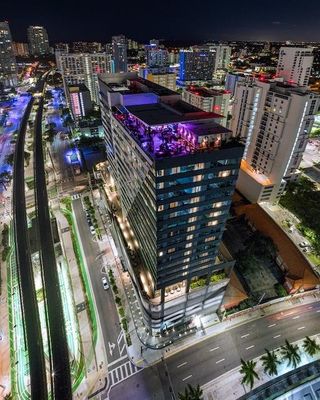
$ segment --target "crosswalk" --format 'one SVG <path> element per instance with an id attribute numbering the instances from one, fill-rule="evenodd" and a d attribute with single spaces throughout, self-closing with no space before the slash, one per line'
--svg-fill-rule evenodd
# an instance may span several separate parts
<path id="1" fill-rule="evenodd" d="M 109 387 L 113 386 L 117 384 L 135 374 L 141 370 L 141 369 L 134 365 L 131 361 L 127 361 L 127 362 L 109 371 L 108 376 L 109 374 Z"/>
<path id="2" fill-rule="evenodd" d="M 74 200 L 75 200 L 80 198 L 81 196 L 81 194 L 75 194 L 71 196 L 73 201 Z"/>

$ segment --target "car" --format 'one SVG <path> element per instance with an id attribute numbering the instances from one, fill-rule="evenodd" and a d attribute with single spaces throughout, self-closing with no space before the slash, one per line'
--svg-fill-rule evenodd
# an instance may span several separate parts
<path id="1" fill-rule="evenodd" d="M 102 282 L 104 290 L 105 290 L 109 289 L 109 285 L 106 277 L 102 277 Z"/>
<path id="2" fill-rule="evenodd" d="M 303 241 L 304 242 L 300 242 L 299 245 L 301 248 L 308 247 L 309 245 L 307 242 Z"/>
<path id="3" fill-rule="evenodd" d="M 91 224 L 90 228 L 90 232 L 94 235 L 96 232 L 95 233 L 95 229 Z"/>

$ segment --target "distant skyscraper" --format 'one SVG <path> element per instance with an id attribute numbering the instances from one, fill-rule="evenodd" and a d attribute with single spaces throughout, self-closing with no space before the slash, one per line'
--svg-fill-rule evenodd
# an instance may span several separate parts
<path id="1" fill-rule="evenodd" d="M 285 47 L 280 48 L 277 70 L 277 76 L 283 78 L 286 83 L 293 84 L 304 87 L 308 86 L 309 80 L 311 73 L 312 66 L 313 60 L 313 48 Z"/>
<path id="2" fill-rule="evenodd" d="M 5 22 L 0 22 L 0 85 L 7 87 L 14 86 L 17 81 L 17 71 L 16 62 L 13 50 L 11 33 L 8 22 L 4 21 Z"/>
<path id="3" fill-rule="evenodd" d="M 169 63 L 168 52 L 166 49 L 157 47 L 156 45 L 147 45 L 146 48 L 146 60 L 148 67 L 160 67 L 167 66 Z"/>
<path id="4" fill-rule="evenodd" d="M 97 53 L 87 54 L 78 53 L 61 54 L 59 51 L 56 55 L 57 63 L 62 74 L 64 85 L 67 92 L 67 85 L 80 84 L 84 84 L 89 89 L 92 100 L 96 103 L 98 103 L 99 97 L 98 90 L 98 74 L 111 72 L 111 56 L 104 53 Z"/>
<path id="5" fill-rule="evenodd" d="M 39 56 L 45 55 L 50 53 L 50 50 L 48 36 L 47 32 L 45 28 L 41 26 L 29 26 L 27 31 L 28 35 L 29 48 L 30 54 L 34 55 Z"/>
<path id="6" fill-rule="evenodd" d="M 229 68 L 230 64 L 231 51 L 231 47 L 224 45 L 209 45 L 210 52 L 211 51 L 215 53 L 214 70 L 214 72 L 218 70 L 226 70 Z"/>
<path id="7" fill-rule="evenodd" d="M 314 120 L 314 116 L 319 110 L 319 95 L 308 91 L 304 88 L 300 88 L 277 82 L 263 82 L 249 78 L 245 81 L 238 81 L 235 94 L 231 127 L 233 133 L 245 142 L 245 149 L 237 186 L 240 191 L 252 202 L 277 201 L 283 192 L 287 181 L 296 179 L 298 170 Z"/>
<path id="8" fill-rule="evenodd" d="M 123 35 L 119 35 L 117 36 L 113 36 L 112 39 L 112 43 L 113 61 L 114 65 L 113 68 L 113 72 L 127 72 L 127 41 L 125 36 Z"/>
<path id="9" fill-rule="evenodd" d="M 13 51 L 15 56 L 25 57 L 29 55 L 29 50 L 28 45 L 27 43 L 13 42 Z"/>
<path id="10" fill-rule="evenodd" d="M 180 70 L 179 79 L 182 81 L 205 81 L 212 80 L 214 70 L 215 56 L 214 52 L 211 52 L 208 48 L 194 47 L 188 50 L 181 50 L 179 59 L 180 63 Z"/>
<path id="11" fill-rule="evenodd" d="M 128 240 L 127 246 L 138 253 L 141 260 L 138 266 L 128 265 L 145 325 L 153 336 L 177 325 L 187 327 L 198 317 L 215 312 L 220 305 L 234 263 L 221 246 L 221 240 L 228 214 L 244 147 L 232 141 L 232 132 L 217 123 L 213 113 L 206 113 L 182 101 L 180 95 L 129 73 L 99 76 L 101 109 L 110 171 L 115 184 L 114 194 L 119 197 L 121 208 L 117 215 L 119 226 Z"/>

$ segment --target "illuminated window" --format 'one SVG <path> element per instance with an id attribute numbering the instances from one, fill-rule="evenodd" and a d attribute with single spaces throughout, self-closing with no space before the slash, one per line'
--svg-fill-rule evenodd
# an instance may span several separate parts
<path id="1" fill-rule="evenodd" d="M 164 205 L 159 205 L 158 207 L 158 211 L 163 211 L 164 209 Z"/>
<path id="2" fill-rule="evenodd" d="M 205 238 L 205 242 L 209 242 L 215 240 L 215 236 L 212 236 Z"/>
<path id="3" fill-rule="evenodd" d="M 213 226 L 218 224 L 218 221 L 211 221 L 206 225 L 209 226 Z"/>
<path id="4" fill-rule="evenodd" d="M 197 163 L 199 164 L 195 164 L 195 170 L 204 169 L 205 168 L 205 164 L 203 163 Z"/>
<path id="5" fill-rule="evenodd" d="M 186 240 L 192 240 L 194 235 L 192 233 L 190 236 L 189 234 L 186 238 Z"/>
<path id="6" fill-rule="evenodd" d="M 187 243 L 185 247 L 188 248 L 192 246 L 192 243 Z"/>
<path id="7" fill-rule="evenodd" d="M 231 171 L 229 170 L 225 170 L 227 171 L 220 171 L 218 175 L 220 177 L 227 177 L 231 175 Z"/>
<path id="8" fill-rule="evenodd" d="M 178 202 L 174 202 L 170 203 L 170 207 L 169 205 L 170 208 L 174 208 L 178 206 Z"/>
<path id="9" fill-rule="evenodd" d="M 193 177 L 193 182 L 198 182 L 202 180 L 203 179 L 203 175 L 197 175 Z"/>
<path id="10" fill-rule="evenodd" d="M 195 225 L 191 226 L 187 228 L 187 232 L 190 232 L 195 230 L 195 226 L 193 226 Z"/>
<path id="11" fill-rule="evenodd" d="M 192 218 L 188 218 L 188 223 L 191 223 L 197 221 L 197 217 L 190 217 Z"/>
<path id="12" fill-rule="evenodd" d="M 175 252 L 175 248 L 169 248 L 167 252 L 169 254 Z"/>

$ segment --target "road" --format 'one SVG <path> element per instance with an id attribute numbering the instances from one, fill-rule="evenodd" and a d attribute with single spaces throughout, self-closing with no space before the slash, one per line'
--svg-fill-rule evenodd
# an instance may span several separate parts
<path id="1" fill-rule="evenodd" d="M 24 177 L 24 146 L 27 123 L 33 102 L 33 98 L 27 107 L 20 129 L 16 146 L 13 183 L 13 210 L 16 258 L 18 267 L 19 284 L 21 295 L 24 324 L 24 328 L 26 336 L 25 344 L 29 357 L 30 381 L 31 399 L 43 399 L 47 398 L 47 389 L 45 363 L 42 338 L 38 308 L 30 250 L 27 223 Z"/>
<path id="2" fill-rule="evenodd" d="M 70 367 L 64 316 L 55 253 L 51 228 L 51 219 L 48 204 L 48 199 L 46 187 L 46 180 L 43 149 L 42 134 L 42 122 L 43 98 L 40 98 L 35 127 L 35 144 L 34 149 L 35 171 L 35 184 L 36 204 L 37 218 L 39 229 L 40 253 L 46 299 L 48 317 L 50 342 L 51 346 L 52 376 L 54 394 L 54 398 L 66 400 L 72 398 L 72 393 Z"/>
<path id="3" fill-rule="evenodd" d="M 102 255 L 99 246 L 90 232 L 88 223 L 82 206 L 81 199 L 77 199 L 73 201 L 73 206 L 83 250 L 88 268 L 98 313 L 101 324 L 102 332 L 108 360 L 108 364 L 115 362 L 127 354 L 124 345 L 124 339 L 121 332 L 117 311 L 112 293 L 112 289 L 104 290 L 101 279 L 103 275 L 102 270 Z M 111 248 L 108 248 L 104 254 L 104 258 L 108 259 L 108 262 L 114 262 L 114 260 Z"/>
<path id="4" fill-rule="evenodd" d="M 240 358 L 247 360 L 254 358 L 264 353 L 266 348 L 270 350 L 277 348 L 287 339 L 291 342 L 298 340 L 308 335 L 310 336 L 319 333 L 319 325 L 320 301 L 309 305 L 298 306 L 293 309 L 267 316 L 252 322 L 252 321 L 207 339 L 170 357 L 165 360 L 176 396 L 189 383 L 193 385 L 202 385 L 218 377 L 224 373 L 240 365 Z M 111 389 L 110 400 L 149 400 L 153 399 L 166 400 L 171 398 L 162 392 L 169 386 L 168 378 L 164 377 L 164 366 L 162 361 L 155 366 L 152 374 L 148 368 L 122 382 Z"/>

